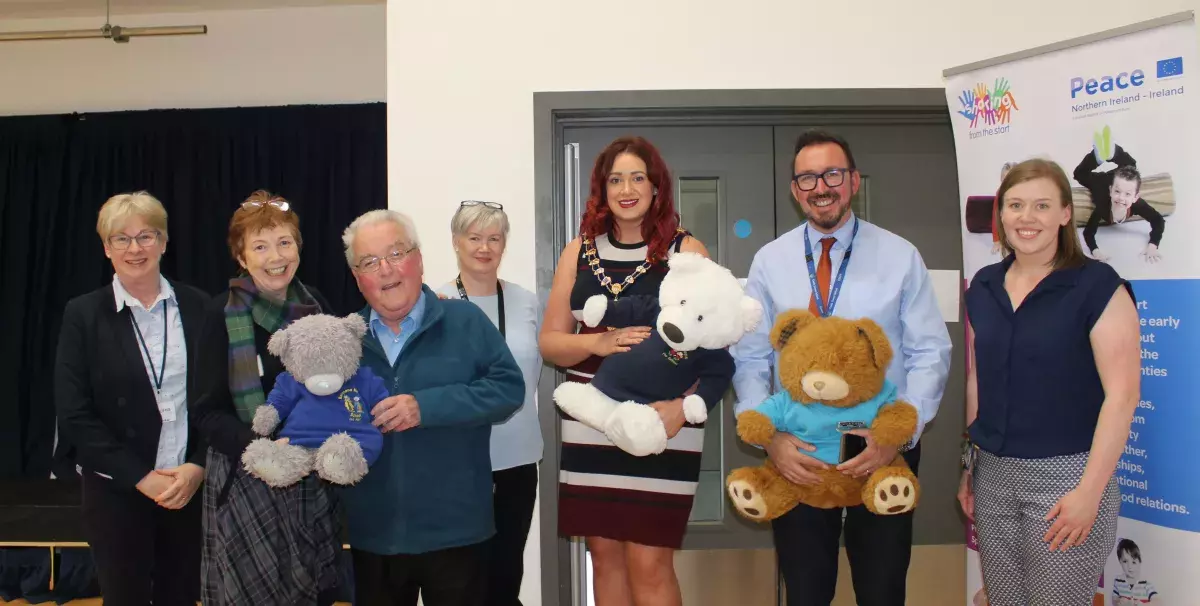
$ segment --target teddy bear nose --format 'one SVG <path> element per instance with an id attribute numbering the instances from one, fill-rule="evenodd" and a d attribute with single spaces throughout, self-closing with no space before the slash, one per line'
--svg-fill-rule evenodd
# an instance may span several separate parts
<path id="1" fill-rule="evenodd" d="M 824 381 L 814 381 L 813 384 L 814 388 L 819 391 L 824 389 L 825 385 L 826 385 Z"/>
<path id="2" fill-rule="evenodd" d="M 679 343 L 684 340 L 684 336 L 682 332 L 678 327 L 671 323 L 665 323 L 663 326 L 663 331 L 668 340 L 674 343 Z"/>

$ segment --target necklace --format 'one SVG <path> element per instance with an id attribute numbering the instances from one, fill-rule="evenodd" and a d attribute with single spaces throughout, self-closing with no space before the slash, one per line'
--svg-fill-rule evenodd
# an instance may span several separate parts
<path id="1" fill-rule="evenodd" d="M 616 298 L 642 275 L 646 273 L 653 264 L 649 257 L 637 267 L 621 282 L 614 282 L 611 277 L 607 276 L 601 264 L 597 249 L 592 239 L 584 237 L 582 241 L 584 248 L 585 259 L 602 287 L 608 291 Z M 677 228 L 676 238 L 679 234 L 686 233 L 684 229 Z"/>

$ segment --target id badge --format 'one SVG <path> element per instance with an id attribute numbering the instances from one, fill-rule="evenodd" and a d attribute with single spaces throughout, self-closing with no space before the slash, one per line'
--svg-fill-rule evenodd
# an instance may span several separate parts
<path id="1" fill-rule="evenodd" d="M 176 419 L 176 411 L 175 406 L 172 402 L 163 399 L 161 395 L 156 394 L 157 406 L 159 410 L 161 418 L 163 422 L 174 422 Z"/>

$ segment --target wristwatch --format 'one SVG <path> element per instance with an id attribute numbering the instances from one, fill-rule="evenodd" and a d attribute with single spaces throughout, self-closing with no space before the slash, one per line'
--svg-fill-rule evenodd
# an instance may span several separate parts
<path id="1" fill-rule="evenodd" d="M 978 446 L 973 444 L 968 433 L 964 431 L 962 450 L 960 460 L 961 465 L 963 470 L 969 473 L 973 472 L 974 467 L 978 456 Z"/>

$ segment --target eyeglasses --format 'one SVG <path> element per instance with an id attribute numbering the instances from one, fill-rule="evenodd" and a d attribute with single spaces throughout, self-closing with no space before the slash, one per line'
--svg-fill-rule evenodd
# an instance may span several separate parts
<path id="1" fill-rule="evenodd" d="M 259 201 L 247 201 L 242 203 L 242 208 L 249 209 L 261 207 L 265 205 L 268 205 L 276 208 L 283 212 L 286 212 L 290 210 L 290 205 L 286 200 L 275 198 L 265 202 Z"/>
<path id="2" fill-rule="evenodd" d="M 852 169 L 838 168 L 828 170 L 821 174 L 807 173 L 793 176 L 793 180 L 801 191 L 810 191 L 816 188 L 818 178 L 821 178 L 829 188 L 837 187 L 843 184 L 847 175 L 852 171 Z"/>
<path id="3" fill-rule="evenodd" d="M 503 206 L 501 203 L 485 201 L 469 200 L 461 201 L 460 207 L 468 207 L 481 205 L 496 210 L 503 210 Z"/>
<path id="4" fill-rule="evenodd" d="M 355 267 L 360 273 L 374 273 L 380 269 L 385 259 L 393 268 L 397 268 L 405 262 L 410 254 L 419 248 L 414 246 L 406 250 L 394 249 L 383 258 L 373 256 L 361 259 Z"/>
<path id="5" fill-rule="evenodd" d="M 127 250 L 132 242 L 136 241 L 140 247 L 144 249 L 152 246 L 157 243 L 160 233 L 156 230 L 148 230 L 141 232 L 135 236 L 131 237 L 124 234 L 118 234 L 110 236 L 107 241 L 111 248 L 117 250 Z"/>

